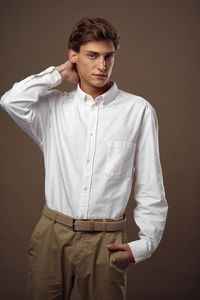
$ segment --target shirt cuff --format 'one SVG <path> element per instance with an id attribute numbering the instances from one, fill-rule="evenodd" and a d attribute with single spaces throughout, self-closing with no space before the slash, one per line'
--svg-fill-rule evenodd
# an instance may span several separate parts
<path id="1" fill-rule="evenodd" d="M 35 78 L 37 78 L 41 77 L 45 75 L 48 77 L 49 77 L 49 81 L 51 84 L 51 88 L 52 88 L 62 83 L 62 77 L 59 72 L 55 67 L 56 66 L 51 66 L 49 67 L 43 71 L 39 73 L 34 75 Z"/>
<path id="2" fill-rule="evenodd" d="M 149 252 L 148 241 L 144 239 L 140 239 L 142 240 L 138 240 L 131 242 L 129 242 L 128 244 L 130 247 L 136 264 L 146 259 L 151 256 L 151 253 Z"/>

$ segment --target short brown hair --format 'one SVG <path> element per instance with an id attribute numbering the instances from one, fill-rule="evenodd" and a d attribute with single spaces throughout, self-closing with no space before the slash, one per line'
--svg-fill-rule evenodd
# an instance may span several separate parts
<path id="1" fill-rule="evenodd" d="M 116 51 L 120 48 L 119 41 L 119 35 L 118 33 L 111 23 L 105 19 L 100 17 L 85 17 L 76 23 L 69 38 L 68 45 L 68 49 L 72 49 L 77 52 L 81 51 L 80 50 L 81 45 L 89 41 L 110 40 L 113 42 Z"/>

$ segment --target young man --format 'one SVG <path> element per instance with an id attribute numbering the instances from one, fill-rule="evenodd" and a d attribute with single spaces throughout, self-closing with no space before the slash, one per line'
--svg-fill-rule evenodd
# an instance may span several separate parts
<path id="1" fill-rule="evenodd" d="M 158 133 L 158 125 L 155 110 L 147 100 L 119 89 L 116 83 L 110 80 L 116 52 L 119 47 L 119 37 L 114 27 L 103 18 L 83 18 L 75 26 L 70 37 L 68 47 L 69 60 L 57 67 L 52 66 L 15 84 L 1 99 L 1 105 L 27 134 L 37 143 L 44 155 L 45 173 L 45 205 L 42 215 L 32 233 L 29 248 L 30 267 L 29 272 L 29 288 L 31 299 L 69 299 L 76 278 L 81 298 L 85 300 L 126 299 L 126 272 L 129 265 L 140 262 L 149 257 L 159 244 L 164 229 L 167 213 L 167 205 L 159 156 Z M 134 194 L 137 205 L 134 211 L 134 220 L 140 229 L 139 240 L 128 242 L 124 227 L 126 220 L 124 213 L 131 192 L 133 175 L 136 176 Z M 54 88 L 64 81 L 77 83 L 76 89 L 64 93 Z"/>

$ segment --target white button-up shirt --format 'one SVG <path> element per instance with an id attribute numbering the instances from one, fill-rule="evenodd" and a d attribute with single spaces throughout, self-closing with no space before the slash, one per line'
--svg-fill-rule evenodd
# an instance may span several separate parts
<path id="1" fill-rule="evenodd" d="M 12 88 L 1 97 L 1 105 L 24 131 L 37 143 L 43 153 L 45 170 L 45 199 L 48 207 L 78 219 L 117 218 L 123 215 L 129 199 L 132 187 L 133 175 L 135 176 L 134 196 L 137 204 L 133 214 L 134 219 L 139 228 L 139 239 L 128 243 L 135 259 L 136 263 L 150 256 L 159 244 L 164 229 L 167 213 L 167 205 L 163 183 L 163 179 L 159 155 L 158 132 L 158 125 L 155 110 L 149 102 L 141 97 L 119 90 L 115 81 L 108 91 L 94 99 L 83 91 L 78 84 L 75 90 L 68 92 L 62 92 L 53 88 L 62 82 L 62 78 L 56 67 L 52 66 L 38 74 L 32 75 L 21 81 L 14 84 Z"/>

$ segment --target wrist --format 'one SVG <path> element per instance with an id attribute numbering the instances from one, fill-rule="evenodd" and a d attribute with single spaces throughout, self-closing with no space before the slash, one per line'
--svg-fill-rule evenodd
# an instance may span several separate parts
<path id="1" fill-rule="evenodd" d="M 55 67 L 55 68 L 60 74 L 62 78 L 62 81 L 68 81 L 74 83 L 78 83 L 79 81 L 79 77 L 78 73 L 74 68 L 74 64 L 72 64 L 68 59 L 68 61 L 61 65 Z"/>
<path id="2" fill-rule="evenodd" d="M 56 66 L 55 68 L 60 74 L 62 78 L 62 81 L 64 79 L 63 76 L 64 74 L 63 73 L 65 69 L 64 69 L 63 65 L 59 65 L 61 66 Z"/>

